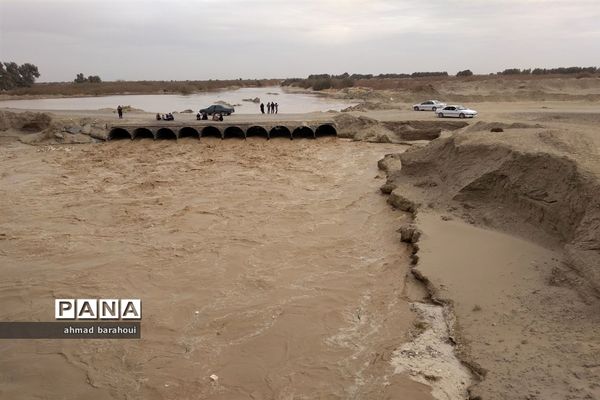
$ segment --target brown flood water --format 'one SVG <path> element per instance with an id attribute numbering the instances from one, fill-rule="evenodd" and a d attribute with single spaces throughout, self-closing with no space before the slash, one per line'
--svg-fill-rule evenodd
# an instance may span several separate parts
<path id="1" fill-rule="evenodd" d="M 406 341 L 414 316 L 409 309 L 405 283 L 409 257 L 396 232 L 404 216 L 390 209 L 377 189 L 384 182 L 375 165 L 384 154 L 401 149 L 396 145 L 359 143 L 331 138 L 292 141 L 255 139 L 246 141 L 185 139 L 178 142 L 124 141 L 69 147 L 31 147 L 15 143 L 0 148 L 0 321 L 54 320 L 53 298 L 141 298 L 143 303 L 142 340 L 0 341 L 0 398 L 121 399 L 304 399 L 431 398 L 427 387 L 395 373 L 389 361 L 393 351 Z M 216 383 L 208 379 L 212 373 L 220 377 Z"/>

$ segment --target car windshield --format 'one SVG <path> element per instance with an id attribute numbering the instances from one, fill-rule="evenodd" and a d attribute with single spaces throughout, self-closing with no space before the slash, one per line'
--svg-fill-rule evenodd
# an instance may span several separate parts
<path id="1" fill-rule="evenodd" d="M 459 110 L 464 110 L 467 109 L 463 106 L 457 106 L 456 109 Z"/>

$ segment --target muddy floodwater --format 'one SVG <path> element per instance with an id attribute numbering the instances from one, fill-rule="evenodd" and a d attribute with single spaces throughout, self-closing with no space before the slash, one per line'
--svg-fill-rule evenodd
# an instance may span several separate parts
<path id="1" fill-rule="evenodd" d="M 331 138 L 312 140 L 198 140 L 189 138 L 178 141 L 116 141 L 93 145 L 32 147 L 17 143 L 0 147 L 0 305 L 0 321 L 52 321 L 55 298 L 141 298 L 143 303 L 142 340 L 29 340 L 0 342 L 0 398 L 99 399 L 321 399 L 430 398 L 429 388 L 395 372 L 390 355 L 406 341 L 414 318 L 406 296 L 407 251 L 400 243 L 396 230 L 405 217 L 389 207 L 378 189 L 384 181 L 376 162 L 387 153 L 402 150 L 397 145 L 360 143 Z"/>
<path id="2" fill-rule="evenodd" d="M 88 97 L 43 99 L 13 100 L 6 100 L 0 101 L 0 108 L 5 107 L 21 109 L 50 110 L 96 110 L 106 108 L 114 109 L 120 104 L 150 112 L 158 112 L 163 113 L 191 109 L 195 111 L 209 106 L 221 100 L 234 106 L 237 114 L 260 114 L 259 104 L 243 100 L 259 98 L 265 105 L 265 113 L 267 103 L 276 102 L 279 106 L 279 113 L 301 113 L 334 110 L 338 111 L 357 103 L 340 99 L 334 99 L 319 95 L 307 93 L 290 93 L 277 86 L 273 87 L 246 88 L 199 93 L 187 95 L 167 95 L 163 94 L 145 95 L 123 95 Z"/>

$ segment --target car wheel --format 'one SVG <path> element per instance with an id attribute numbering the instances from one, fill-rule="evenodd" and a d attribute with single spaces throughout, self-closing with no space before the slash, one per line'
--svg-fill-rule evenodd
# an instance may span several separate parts
<path id="1" fill-rule="evenodd" d="M 437 108 L 435 107 L 433 107 L 432 110 L 434 112 L 436 112 Z"/>
<path id="2" fill-rule="evenodd" d="M 442 113 L 438 113 L 438 117 L 441 118 L 445 117 L 444 116 L 444 114 Z"/>
<path id="3" fill-rule="evenodd" d="M 414 111 L 419 111 L 419 107 L 416 106 L 412 109 L 414 109 Z"/>
<path id="4" fill-rule="evenodd" d="M 465 114 L 464 113 L 460 113 L 459 116 L 459 118 L 464 119 L 465 118 Z"/>

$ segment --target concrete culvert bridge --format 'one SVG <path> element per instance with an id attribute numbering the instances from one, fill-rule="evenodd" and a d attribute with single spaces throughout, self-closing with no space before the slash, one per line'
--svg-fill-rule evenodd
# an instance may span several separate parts
<path id="1" fill-rule="evenodd" d="M 212 137 L 223 138 L 221 131 L 217 128 L 213 126 L 207 126 L 202 129 L 201 133 L 201 137 Z"/>
<path id="2" fill-rule="evenodd" d="M 290 131 L 287 127 L 283 126 L 275 126 L 270 130 L 269 134 L 269 138 L 284 137 L 291 139 L 293 139 L 293 138 Z"/>
<path id="3" fill-rule="evenodd" d="M 269 139 L 269 134 L 267 130 L 263 127 L 259 126 L 252 126 L 247 129 L 246 133 L 246 137 L 259 136 Z"/>
<path id="4" fill-rule="evenodd" d="M 295 129 L 292 133 L 293 138 L 314 138 L 316 137 L 315 133 L 312 129 L 308 127 L 303 126 Z"/>
<path id="5" fill-rule="evenodd" d="M 244 139 L 255 136 L 267 139 L 282 137 L 287 139 L 302 138 L 309 138 L 314 139 L 321 136 L 337 136 L 335 123 L 327 121 L 303 122 L 296 121 L 290 122 L 279 121 L 261 124 L 243 122 L 237 123 L 232 123 L 208 121 L 197 121 L 193 123 L 179 124 L 170 123 L 164 124 L 126 124 L 110 126 L 107 140 L 122 139 L 137 139 L 148 138 L 156 140 L 165 139 L 177 139 L 185 137 L 198 138 L 213 137 L 221 139 L 229 139 L 233 138 Z"/>
<path id="6" fill-rule="evenodd" d="M 245 139 L 246 137 L 246 133 L 240 128 L 236 126 L 230 126 L 225 129 L 223 133 L 223 138 L 229 138 L 233 137 L 236 138 Z"/>
<path id="7" fill-rule="evenodd" d="M 318 127 L 315 132 L 315 137 L 324 136 L 337 136 L 337 131 L 333 125 L 331 124 L 323 124 Z"/>
<path id="8" fill-rule="evenodd" d="M 155 139 L 177 139 L 177 136 L 174 131 L 169 128 L 161 128 L 157 130 Z"/>
<path id="9" fill-rule="evenodd" d="M 134 130 L 133 129 L 133 133 L 131 137 L 133 139 L 137 139 L 148 138 L 155 139 L 154 133 L 150 130 L 146 128 L 138 128 Z"/>
<path id="10" fill-rule="evenodd" d="M 178 138 L 189 137 L 194 137 L 199 139 L 200 137 L 200 132 L 196 129 L 192 127 L 184 127 L 179 130 L 179 133 Z"/>
<path id="11" fill-rule="evenodd" d="M 112 129 L 111 129 L 108 136 L 108 140 L 133 139 L 132 138 L 130 134 L 127 130 L 120 128 L 114 128 Z"/>

